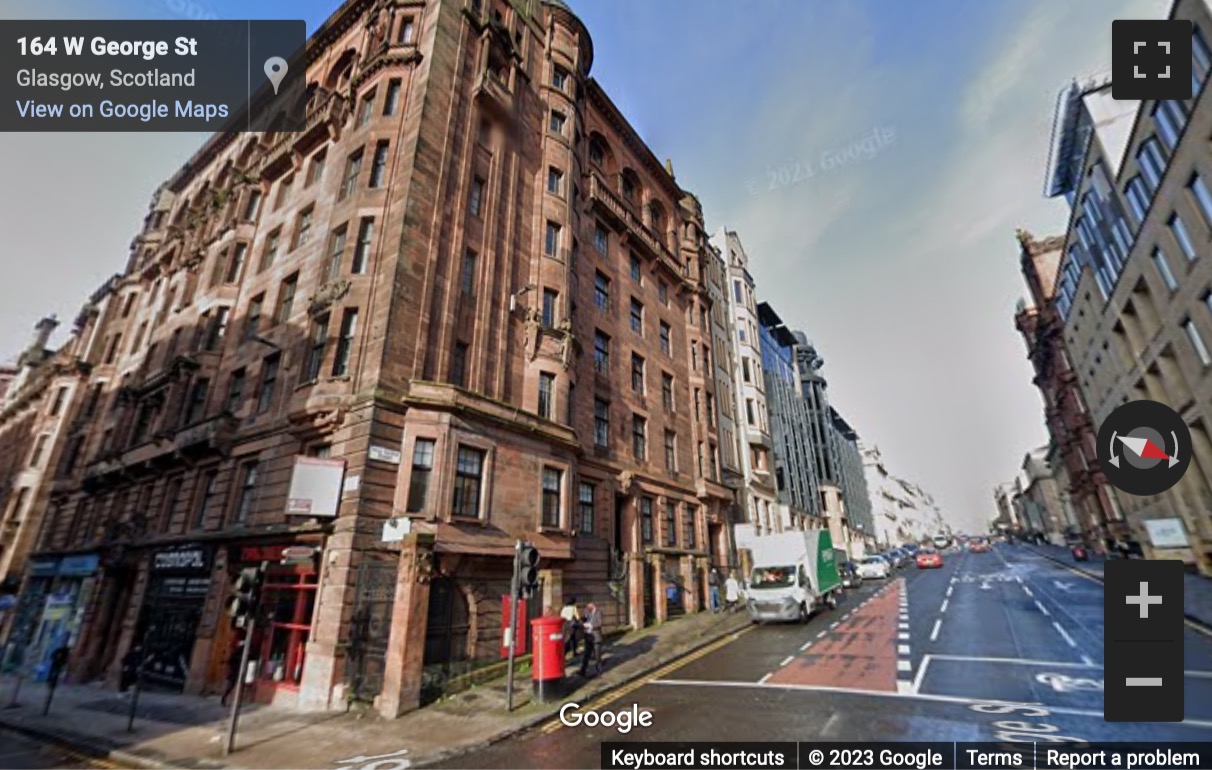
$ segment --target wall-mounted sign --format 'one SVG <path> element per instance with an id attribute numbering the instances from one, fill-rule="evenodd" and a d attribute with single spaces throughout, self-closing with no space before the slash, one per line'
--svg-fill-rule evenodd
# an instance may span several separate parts
<path id="1" fill-rule="evenodd" d="M 1189 548 L 1189 542 L 1185 528 L 1181 519 L 1177 518 L 1144 520 L 1152 545 L 1156 548 Z"/>
<path id="2" fill-rule="evenodd" d="M 78 576 L 83 575 L 89 575 L 96 571 L 99 564 L 99 554 L 89 554 L 87 555 L 77 555 L 64 557 L 59 565 L 58 574 L 65 576 L 74 575 Z"/>
<path id="3" fill-rule="evenodd" d="M 323 459 L 298 455 L 295 459 L 285 512 L 289 515 L 302 515 L 322 517 L 333 517 L 337 515 L 345 467 L 344 459 Z"/>
<path id="4" fill-rule="evenodd" d="M 382 532 L 382 542 L 399 542 L 403 540 L 405 536 L 411 532 L 412 526 L 412 519 L 401 517 L 395 517 L 385 521 Z"/>
<path id="5" fill-rule="evenodd" d="M 397 465 L 401 463 L 402 459 L 401 451 L 381 446 L 371 445 L 368 451 L 368 460 L 383 462 Z"/>
<path id="6" fill-rule="evenodd" d="M 346 493 L 356 492 L 360 487 L 360 475 L 351 475 L 344 478 L 343 491 Z"/>
<path id="7" fill-rule="evenodd" d="M 211 553 L 209 548 L 199 545 L 185 545 L 159 551 L 154 554 L 152 560 L 152 570 L 157 572 L 174 571 L 204 571 L 209 569 Z"/>

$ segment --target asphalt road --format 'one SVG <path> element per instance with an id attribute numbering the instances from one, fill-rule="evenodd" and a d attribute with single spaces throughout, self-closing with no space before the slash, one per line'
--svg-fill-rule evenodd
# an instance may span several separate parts
<path id="1" fill-rule="evenodd" d="M 0 729 L 0 768 L 15 770 L 49 770 L 53 768 L 115 768 L 119 766 L 104 760 L 95 760 L 53 745 L 41 743 L 14 732 Z"/>
<path id="2" fill-rule="evenodd" d="M 753 626 L 687 657 L 636 684 L 581 705 L 582 710 L 613 711 L 640 709 L 652 712 L 652 725 L 622 735 L 613 728 L 565 727 L 555 720 L 513 739 L 438 765 L 453 768 L 599 768 L 602 741 L 1212 741 L 1212 637 L 1189 627 L 1185 641 L 1185 723 L 1107 723 L 1102 720 L 1103 585 L 1021 546 L 1001 545 L 988 554 L 947 553 L 941 570 L 900 569 L 889 581 L 869 582 L 846 597 L 839 609 L 818 614 L 806 624 Z"/>

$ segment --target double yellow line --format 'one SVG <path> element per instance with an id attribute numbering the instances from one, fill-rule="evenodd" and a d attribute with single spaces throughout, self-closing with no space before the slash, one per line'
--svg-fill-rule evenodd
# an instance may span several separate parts
<path id="1" fill-rule="evenodd" d="M 663 678 L 673 672 L 730 644 L 742 635 L 753 630 L 754 626 L 750 625 L 710 643 L 687 655 L 661 667 L 631 683 L 603 695 L 584 706 L 584 710 L 596 710 L 630 694 L 655 680 Z M 553 733 L 564 726 L 557 716 L 540 728 L 540 733 L 545 735 Z"/>

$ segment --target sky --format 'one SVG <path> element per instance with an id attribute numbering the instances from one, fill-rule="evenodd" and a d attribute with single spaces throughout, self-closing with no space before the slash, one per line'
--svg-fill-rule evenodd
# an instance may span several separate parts
<path id="1" fill-rule="evenodd" d="M 1040 236 L 1063 232 L 1067 213 L 1063 201 L 1041 197 L 1056 93 L 1072 79 L 1109 68 L 1112 18 L 1164 18 L 1170 0 L 914 0 L 756 0 L 568 0 L 595 41 L 594 75 L 660 159 L 671 158 L 678 182 L 701 198 L 709 230 L 736 230 L 749 254 L 759 298 L 770 303 L 789 326 L 803 330 L 823 354 L 831 399 L 867 443 L 878 445 L 893 472 L 930 490 L 953 526 L 982 529 L 994 513 L 992 488 L 1017 476 L 1025 453 L 1047 442 L 1041 403 L 1013 316 L 1016 300 L 1025 294 L 1014 233 L 1021 226 Z M 19 354 L 39 317 L 55 311 L 65 322 L 60 338 L 84 299 L 122 266 L 154 189 L 197 150 L 203 134 L 5 134 L 0 144 L 0 245 L 6 276 L 0 283 L 0 361 Z M 11 0 L 0 7 L 0 18 L 304 18 L 311 32 L 336 8 L 338 0 Z"/>

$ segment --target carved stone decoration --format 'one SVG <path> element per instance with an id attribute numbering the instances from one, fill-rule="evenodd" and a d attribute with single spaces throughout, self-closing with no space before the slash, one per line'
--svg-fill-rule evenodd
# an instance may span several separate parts
<path id="1" fill-rule="evenodd" d="M 570 319 L 566 318 L 560 323 L 559 330 L 561 338 L 561 359 L 563 367 L 566 371 L 570 366 L 572 353 L 575 340 L 572 330 L 572 324 Z"/>
<path id="2" fill-rule="evenodd" d="M 415 558 L 415 576 L 417 584 L 429 584 L 435 575 L 436 569 L 436 558 L 434 552 L 427 550 L 417 551 Z"/>
<path id="3" fill-rule="evenodd" d="M 624 470 L 619 475 L 619 481 L 620 491 L 625 495 L 631 494 L 635 476 L 633 471 L 629 470 Z"/>
<path id="4" fill-rule="evenodd" d="M 318 288 L 309 305 L 309 311 L 313 316 L 321 314 L 335 303 L 344 298 L 348 293 L 352 284 L 348 279 L 339 279 L 324 284 Z"/>
<path id="5" fill-rule="evenodd" d="M 535 308 L 531 308 L 527 311 L 526 320 L 526 335 L 524 347 L 528 360 L 533 361 L 537 356 L 539 345 L 542 317 L 541 312 Z"/>

